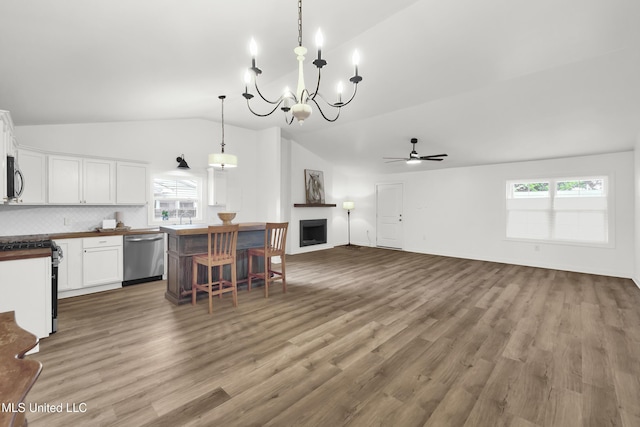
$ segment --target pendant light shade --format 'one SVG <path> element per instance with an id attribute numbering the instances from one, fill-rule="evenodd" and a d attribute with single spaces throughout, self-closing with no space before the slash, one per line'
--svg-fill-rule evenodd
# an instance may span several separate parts
<path id="1" fill-rule="evenodd" d="M 221 152 L 209 154 L 208 159 L 208 163 L 210 166 L 217 167 L 223 169 L 226 167 L 229 168 L 237 167 L 238 162 L 236 156 L 231 154 L 225 153 L 224 130 L 224 99 L 227 97 L 224 95 L 220 95 L 219 98 L 221 101 L 222 108 L 221 121 L 222 136 L 221 145 Z"/>
<path id="2" fill-rule="evenodd" d="M 224 153 L 215 153 L 209 154 L 208 161 L 209 165 L 215 167 L 237 167 L 237 158 L 235 155 Z"/>

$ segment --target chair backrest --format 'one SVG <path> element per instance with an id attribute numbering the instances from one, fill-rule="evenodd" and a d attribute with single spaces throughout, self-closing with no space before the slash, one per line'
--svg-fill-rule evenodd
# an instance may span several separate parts
<path id="1" fill-rule="evenodd" d="M 239 225 L 208 226 L 208 253 L 209 257 L 219 258 L 236 257 L 236 248 Z"/>
<path id="2" fill-rule="evenodd" d="M 288 226 L 288 221 L 283 223 L 266 223 L 265 232 L 265 251 L 274 252 L 278 252 L 284 254 L 285 250 L 286 242 L 286 238 Z"/>

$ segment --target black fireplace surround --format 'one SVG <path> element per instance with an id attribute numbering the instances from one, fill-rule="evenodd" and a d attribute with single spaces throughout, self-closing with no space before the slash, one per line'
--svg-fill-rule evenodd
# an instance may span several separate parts
<path id="1" fill-rule="evenodd" d="M 311 220 L 300 220 L 300 247 L 322 244 L 327 243 L 327 219 L 315 219 Z"/>

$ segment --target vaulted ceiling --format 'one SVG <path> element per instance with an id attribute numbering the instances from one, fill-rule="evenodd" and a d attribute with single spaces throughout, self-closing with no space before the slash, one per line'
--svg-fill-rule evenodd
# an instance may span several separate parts
<path id="1" fill-rule="evenodd" d="M 282 126 L 284 135 L 332 162 L 358 170 L 390 172 L 530 160 L 631 150 L 640 130 L 640 2 L 629 0 L 487 0 L 303 1 L 303 44 L 309 48 L 305 72 L 307 86 L 315 86 L 314 35 L 318 26 L 323 30 L 325 42 L 321 92 L 330 99 L 338 79 L 346 82 L 352 74 L 351 53 L 357 47 L 361 56 L 360 74 L 364 77 L 354 102 L 344 109 L 338 122 L 328 123 L 316 112 L 302 125 L 285 125 L 281 113 L 262 119 L 248 113 L 243 96 L 242 73 L 250 64 L 248 42 L 254 36 L 259 44 L 258 58 L 264 93 L 277 97 L 286 86 L 296 87 L 297 1 L 125 0 L 3 0 L 0 4 L 0 109 L 10 110 L 16 125 L 58 124 L 158 119 L 201 118 L 220 121 L 219 94 L 226 94 L 225 121 L 229 124 L 254 129 Z M 413 166 L 402 163 L 385 164 L 382 158 L 408 156 L 411 136 L 420 139 L 416 148 L 421 155 L 449 153 L 444 162 L 426 162 Z"/>

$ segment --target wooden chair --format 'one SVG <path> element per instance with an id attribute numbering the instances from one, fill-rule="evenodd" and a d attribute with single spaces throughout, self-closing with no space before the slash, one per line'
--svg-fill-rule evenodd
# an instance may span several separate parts
<path id="1" fill-rule="evenodd" d="M 248 291 L 251 291 L 252 279 L 255 278 L 264 280 L 264 288 L 265 298 L 268 298 L 268 291 L 269 285 L 274 281 L 281 280 L 284 294 L 286 291 L 286 271 L 285 248 L 288 223 L 267 223 L 265 229 L 264 248 L 252 248 L 248 250 Z M 252 262 L 254 257 L 260 257 L 264 258 L 264 270 L 260 272 L 252 272 Z M 281 272 L 273 271 L 271 264 L 271 258 L 275 256 L 280 256 L 281 260 Z"/>
<path id="2" fill-rule="evenodd" d="M 192 305 L 196 304 L 197 291 L 204 291 L 208 292 L 209 306 L 209 314 L 212 314 L 212 297 L 217 294 L 221 299 L 223 293 L 232 292 L 233 306 L 237 306 L 236 250 L 239 225 L 218 226 L 208 226 L 208 253 L 195 255 L 192 258 Z M 198 265 L 207 266 L 207 283 L 198 284 Z M 223 267 L 230 264 L 231 274 L 231 281 L 223 279 Z M 213 268 L 218 266 L 218 280 L 213 282 Z"/>

